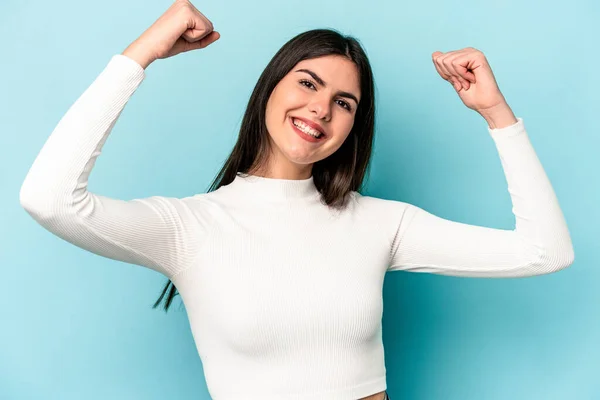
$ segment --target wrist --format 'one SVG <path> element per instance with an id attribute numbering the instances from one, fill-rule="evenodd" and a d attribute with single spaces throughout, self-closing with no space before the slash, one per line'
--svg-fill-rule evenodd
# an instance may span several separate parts
<path id="1" fill-rule="evenodd" d="M 122 55 L 126 56 L 137 62 L 144 70 L 156 59 L 153 57 L 148 55 L 148 51 L 144 51 L 142 47 L 134 42 L 127 47 L 122 53 Z"/>
<path id="2" fill-rule="evenodd" d="M 504 102 L 489 108 L 488 109 L 478 110 L 478 112 L 486 121 L 491 129 L 499 129 L 515 124 L 518 120 L 509 106 L 506 102 Z"/>

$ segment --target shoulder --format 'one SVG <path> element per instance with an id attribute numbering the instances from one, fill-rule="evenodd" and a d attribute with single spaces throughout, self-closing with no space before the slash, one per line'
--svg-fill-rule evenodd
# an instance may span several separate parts
<path id="1" fill-rule="evenodd" d="M 215 196 L 213 191 L 206 193 L 199 193 L 186 196 L 173 196 L 157 195 L 144 198 L 138 198 L 133 200 L 153 209 L 159 213 L 165 218 L 178 221 L 180 223 L 199 223 L 204 226 L 208 226 L 213 219 L 215 215 L 219 213 L 222 208 L 218 200 L 218 196 Z"/>
<path id="2" fill-rule="evenodd" d="M 352 217 L 355 222 L 363 228 L 369 230 L 374 237 L 383 237 L 386 243 L 393 244 L 395 239 L 401 235 L 420 208 L 407 202 L 361 194 L 358 192 L 352 192 Z"/>
<path id="3" fill-rule="evenodd" d="M 421 208 L 407 202 L 360 194 L 359 192 L 352 192 L 352 201 L 355 214 L 360 216 L 382 228 L 388 228 L 393 230 L 397 229 L 405 222 L 410 220 Z"/>
<path id="4" fill-rule="evenodd" d="M 402 213 L 416 206 L 406 202 L 361 194 L 361 193 L 354 191 L 352 193 L 353 202 L 357 205 L 358 208 L 370 213 L 377 214 L 383 214 L 388 215 L 393 214 Z"/>

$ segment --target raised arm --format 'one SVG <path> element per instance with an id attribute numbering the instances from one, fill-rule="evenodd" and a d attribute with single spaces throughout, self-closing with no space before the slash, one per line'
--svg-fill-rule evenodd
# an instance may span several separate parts
<path id="1" fill-rule="evenodd" d="M 496 144 L 507 181 L 516 223 L 515 230 L 506 230 L 470 225 L 441 218 L 413 205 L 405 205 L 398 221 L 398 229 L 393 243 L 389 271 L 400 270 L 469 277 L 520 277 L 545 274 L 557 271 L 571 265 L 574 260 L 574 252 L 566 222 L 551 184 L 531 144 L 522 119 L 518 117 L 518 122 L 513 125 L 499 129 L 488 129 Z"/>
<path id="2" fill-rule="evenodd" d="M 200 195 L 181 199 L 158 196 L 127 201 L 97 195 L 87 190 L 89 175 L 113 127 L 128 101 L 145 77 L 144 69 L 154 60 L 169 55 L 151 44 L 171 45 L 170 52 L 179 45 L 179 52 L 191 49 L 192 44 L 184 48 L 181 37 L 185 33 L 172 28 L 182 29 L 178 19 L 186 19 L 186 14 L 174 4 L 155 24 L 121 54 L 115 55 L 91 85 L 68 110 L 45 143 L 29 171 L 21 188 L 20 201 L 25 210 L 42 226 L 63 239 L 80 247 L 105 257 L 151 268 L 171 277 L 187 267 L 193 259 L 210 226 L 210 204 Z M 204 31 L 198 42 L 199 33 L 190 31 L 186 35 L 196 35 L 194 48 L 202 48 L 218 38 L 218 34 Z M 193 14 L 193 9 L 188 9 L 188 16 Z"/>
<path id="3" fill-rule="evenodd" d="M 505 230 L 469 225 L 440 218 L 418 207 L 404 203 L 399 214 L 392 245 L 389 270 L 401 270 L 459 276 L 480 277 L 513 277 L 546 274 L 562 269 L 572 264 L 574 260 L 574 252 L 567 225 L 552 186 L 530 141 L 522 119 L 515 117 L 499 89 L 493 73 L 485 57 L 479 50 L 470 47 L 449 53 L 433 52 L 432 57 L 435 68 L 441 77 L 451 83 L 462 101 L 467 107 L 478 112 L 488 122 L 488 131 L 496 145 L 507 182 L 516 221 L 514 230 Z"/>

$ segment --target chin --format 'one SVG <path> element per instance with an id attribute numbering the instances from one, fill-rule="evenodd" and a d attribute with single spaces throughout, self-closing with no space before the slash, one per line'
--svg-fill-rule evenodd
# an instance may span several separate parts
<path id="1" fill-rule="evenodd" d="M 295 153 L 292 151 L 288 151 L 286 152 L 285 153 L 286 157 L 290 162 L 304 166 L 315 163 L 316 162 L 320 160 L 320 158 L 316 157 L 314 157 L 314 155 L 302 153 Z"/>

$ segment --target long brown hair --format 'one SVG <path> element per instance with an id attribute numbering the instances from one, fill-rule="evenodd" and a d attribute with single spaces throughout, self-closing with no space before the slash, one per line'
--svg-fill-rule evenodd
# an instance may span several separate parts
<path id="1" fill-rule="evenodd" d="M 212 183 L 207 192 L 213 191 L 232 182 L 238 173 L 249 173 L 264 164 L 270 152 L 270 143 L 265 121 L 266 104 L 273 90 L 280 80 L 300 61 L 330 55 L 341 55 L 356 64 L 360 78 L 361 99 L 356 111 L 354 123 L 351 132 L 339 149 L 328 157 L 315 163 L 311 169 L 315 185 L 321 194 L 322 202 L 331 207 L 344 208 L 350 191 L 359 191 L 368 170 L 374 136 L 374 126 L 375 110 L 373 73 L 368 58 L 357 39 L 350 36 L 345 36 L 333 29 L 315 29 L 298 34 L 282 46 L 263 71 L 254 88 L 245 111 L 237 141 L 231 153 Z M 164 310 L 167 311 L 178 292 L 172 282 L 168 280 L 160 296 L 152 307 L 157 308 L 166 295 Z"/>

